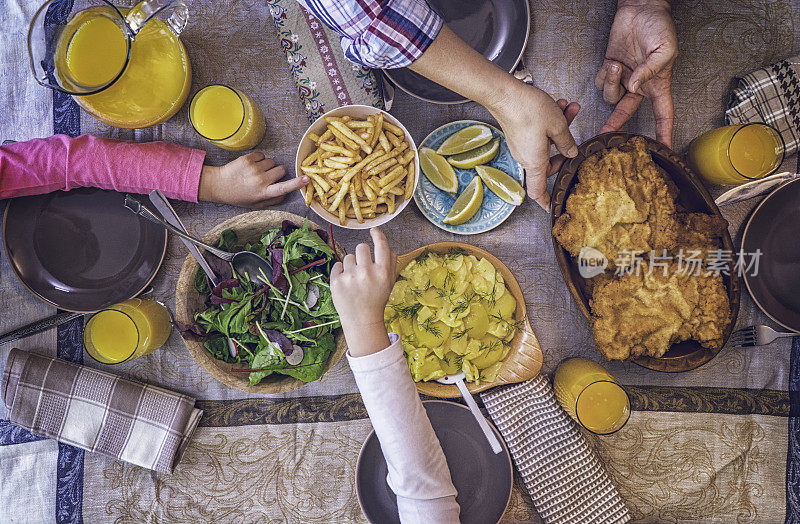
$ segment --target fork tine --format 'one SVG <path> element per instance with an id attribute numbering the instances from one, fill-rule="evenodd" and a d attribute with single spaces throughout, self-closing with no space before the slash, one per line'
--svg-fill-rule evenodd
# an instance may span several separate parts
<path id="1" fill-rule="evenodd" d="M 729 339 L 728 346 L 731 347 L 746 347 L 755 346 L 757 342 L 757 333 L 754 325 L 749 327 L 743 328 L 732 333 Z"/>

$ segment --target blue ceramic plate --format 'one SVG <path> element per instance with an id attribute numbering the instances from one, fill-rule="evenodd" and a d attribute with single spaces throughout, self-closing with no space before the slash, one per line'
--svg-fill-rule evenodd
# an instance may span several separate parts
<path id="1" fill-rule="evenodd" d="M 454 168 L 459 183 L 458 194 L 454 195 L 438 189 L 420 170 L 419 182 L 414 195 L 414 199 L 419 209 L 426 218 L 441 229 L 453 233 L 467 235 L 482 233 L 494 229 L 507 219 L 516 207 L 503 201 L 484 185 L 485 192 L 482 208 L 466 223 L 458 225 L 445 224 L 443 221 L 452 207 L 457 197 L 478 174 L 474 169 L 464 169 Z M 477 121 L 463 120 L 450 123 L 436 129 L 425 138 L 419 147 L 428 147 L 435 150 L 442 144 L 447 137 L 465 127 L 476 124 L 486 125 L 491 129 L 495 137 L 501 137 L 500 148 L 496 157 L 486 165 L 499 169 L 507 173 L 523 185 L 523 169 L 512 157 L 503 134 L 493 126 Z"/>

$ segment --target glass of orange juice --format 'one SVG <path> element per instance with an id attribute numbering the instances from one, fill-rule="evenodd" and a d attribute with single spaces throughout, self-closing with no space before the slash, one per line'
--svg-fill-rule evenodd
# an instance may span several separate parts
<path id="1" fill-rule="evenodd" d="M 95 313 L 88 321 L 84 330 L 84 345 L 90 356 L 100 363 L 109 364 L 116 364 L 144 356 L 161 347 L 166 341 L 171 331 L 171 316 L 165 306 L 154 300 L 134 298 Z"/>
<path id="2" fill-rule="evenodd" d="M 236 89 L 220 84 L 214 84 L 206 87 L 197 92 L 191 100 L 189 111 L 190 122 L 197 133 L 214 145 L 232 151 L 242 151 L 255 148 L 261 141 L 265 133 L 265 118 L 261 111 L 248 96 Z"/>
<path id="3" fill-rule="evenodd" d="M 608 371 L 597 362 L 582 358 L 574 358 L 563 361 L 555 373 L 553 382 L 556 398 L 569 415 L 586 429 L 596 434 L 606 435 L 621 429 L 628 421 L 630 414 L 630 400 L 624 389 Z"/>
<path id="4" fill-rule="evenodd" d="M 711 130 L 697 137 L 690 145 L 688 159 L 691 168 L 711 184 L 734 185 L 765 177 L 775 172 L 784 160 L 785 145 L 780 133 L 772 127 L 763 123 L 746 124 L 726 126 Z"/>

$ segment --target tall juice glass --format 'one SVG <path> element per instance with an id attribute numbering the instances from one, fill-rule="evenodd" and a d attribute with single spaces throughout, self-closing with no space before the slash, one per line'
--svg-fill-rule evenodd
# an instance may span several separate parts
<path id="1" fill-rule="evenodd" d="M 192 99 L 190 104 L 189 115 L 191 123 L 196 132 L 211 143 L 221 148 L 233 151 L 242 151 L 255 148 L 261 141 L 265 133 L 265 118 L 261 111 L 248 96 L 240 91 L 224 85 L 210 85 L 200 90 Z"/>
<path id="2" fill-rule="evenodd" d="M 116 364 L 144 356 L 159 348 L 166 342 L 171 330 L 171 317 L 165 306 L 153 300 L 134 298 L 107 308 L 93 315 L 86 324 L 84 332 L 84 345 L 90 356 L 99 362 L 106 364 Z"/>
<path id="3" fill-rule="evenodd" d="M 785 146 L 781 135 L 772 127 L 763 123 L 725 126 L 706 132 L 695 139 L 690 145 L 688 159 L 691 168 L 711 184 L 729 185 L 740 184 L 767 176 L 775 172 L 783 161 Z"/>
<path id="4" fill-rule="evenodd" d="M 596 362 L 582 358 L 573 358 L 563 362 L 557 370 L 553 381 L 556 398 L 571 417 L 588 430 L 594 433 L 603 435 L 615 432 L 626 424 L 630 415 L 630 401 L 626 392 L 606 369 Z"/>

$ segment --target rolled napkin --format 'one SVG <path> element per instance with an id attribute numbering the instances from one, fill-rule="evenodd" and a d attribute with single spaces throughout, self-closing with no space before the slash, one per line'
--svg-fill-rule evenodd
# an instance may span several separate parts
<path id="1" fill-rule="evenodd" d="M 293 0 L 266 0 L 278 32 L 281 46 L 287 57 L 288 66 L 309 119 L 311 123 L 327 111 L 339 106 L 359 104 L 373 106 L 383 110 L 384 106 L 379 80 L 371 69 L 349 62 L 345 57 L 339 41 L 339 36 Z"/>
<path id="2" fill-rule="evenodd" d="M 557 402 L 547 376 L 539 375 L 529 381 L 484 392 L 481 397 L 493 421 L 503 436 L 538 513 L 548 523 L 625 523 L 631 519 L 628 509 L 599 460 L 573 421 Z"/>
<path id="3" fill-rule="evenodd" d="M 49 438 L 90 451 L 104 454 L 146 468 L 165 473 L 171 472 L 179 460 L 201 417 L 202 410 L 194 408 L 196 399 L 161 388 L 121 378 L 110 373 L 12 348 L 7 361 L 0 390 L 11 422 L 37 435 Z"/>
<path id="4" fill-rule="evenodd" d="M 781 135 L 785 143 L 787 157 L 798 152 L 800 145 L 800 56 L 780 61 L 746 75 L 738 80 L 732 91 L 726 114 L 726 121 L 729 125 L 756 122 L 764 122 L 774 127 Z"/>

